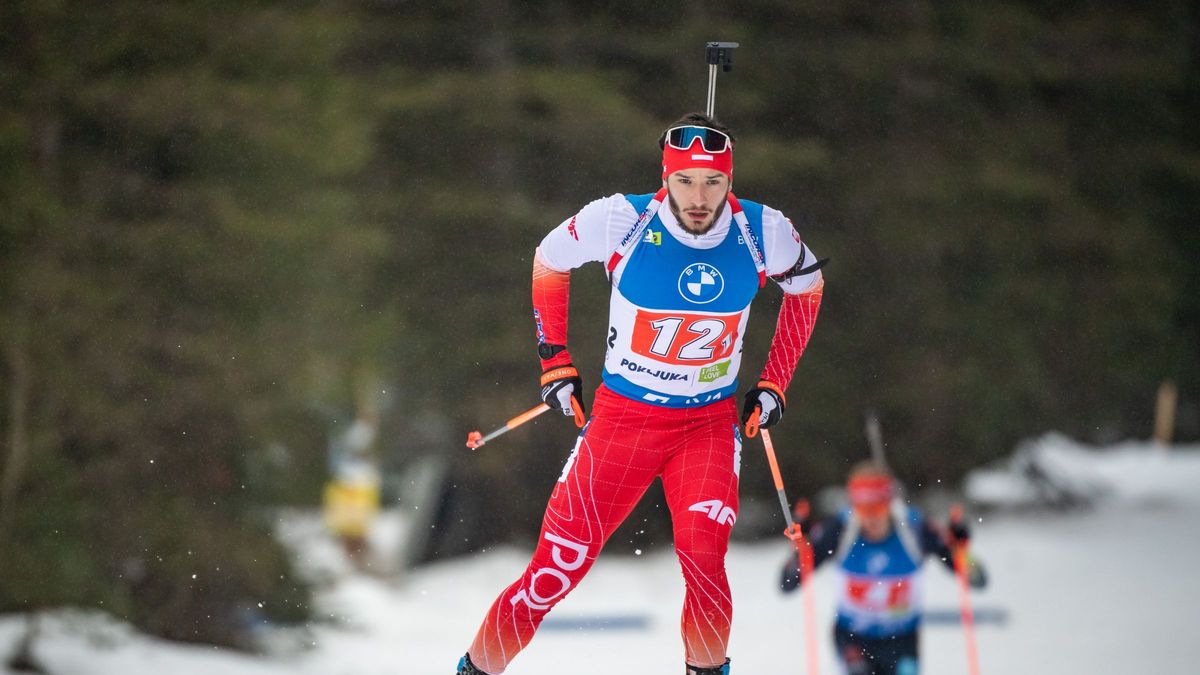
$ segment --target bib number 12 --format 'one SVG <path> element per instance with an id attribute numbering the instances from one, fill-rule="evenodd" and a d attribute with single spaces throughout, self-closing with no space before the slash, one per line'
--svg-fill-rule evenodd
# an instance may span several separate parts
<path id="1" fill-rule="evenodd" d="M 687 315 L 668 315 L 639 312 L 633 335 L 633 352 L 661 361 L 679 365 L 702 365 L 728 356 L 732 353 L 736 337 L 736 320 L 739 316 L 722 317 Z"/>

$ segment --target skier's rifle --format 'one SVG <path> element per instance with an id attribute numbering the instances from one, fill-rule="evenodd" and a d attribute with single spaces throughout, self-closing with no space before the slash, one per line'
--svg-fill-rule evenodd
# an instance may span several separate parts
<path id="1" fill-rule="evenodd" d="M 894 473 L 887 460 L 879 415 L 875 409 L 868 409 L 865 414 L 864 430 L 869 444 L 872 460 L 879 466 L 894 476 Z M 904 484 L 898 480 L 893 480 L 895 492 L 894 501 L 902 503 L 906 501 L 906 490 Z"/>
<path id="2" fill-rule="evenodd" d="M 979 675 L 980 669 L 974 627 L 974 614 L 969 594 L 968 573 L 969 561 L 967 541 L 961 540 L 953 536 L 950 543 L 955 572 L 958 580 L 962 621 L 965 636 L 969 675 Z M 963 509 L 960 504 L 956 504 L 951 507 L 950 520 L 952 524 L 961 524 L 963 517 Z"/>
<path id="3" fill-rule="evenodd" d="M 867 437 L 873 460 L 882 467 L 888 468 L 885 454 L 880 421 L 877 413 L 873 410 L 868 410 L 865 417 L 865 433 Z"/>
<path id="4" fill-rule="evenodd" d="M 469 432 L 466 444 L 469 449 L 476 449 L 489 441 L 514 429 L 535 418 L 551 408 L 546 404 L 542 403 L 508 420 L 504 425 L 484 436 L 479 430 Z M 572 404 L 574 412 L 576 426 L 581 428 L 586 422 L 586 418 L 583 412 L 582 407 L 576 397 L 572 396 Z"/>
<path id="5" fill-rule="evenodd" d="M 738 47 L 740 43 L 732 42 L 707 42 L 706 47 L 706 62 L 708 66 L 708 89 L 706 109 L 706 113 L 711 119 L 714 115 L 715 109 L 715 89 L 718 66 L 725 72 L 730 72 L 732 68 L 732 50 Z"/>
<path id="6" fill-rule="evenodd" d="M 729 73 L 732 68 L 732 50 L 740 45 L 735 42 L 723 42 L 715 41 L 706 43 L 705 56 L 709 68 L 706 112 L 709 117 L 714 116 L 715 104 L 715 87 L 718 68 Z M 466 444 L 468 448 L 475 449 L 503 434 L 546 412 L 550 407 L 543 403 L 508 420 L 505 425 L 485 435 L 478 431 L 469 432 Z M 581 428 L 586 421 L 578 402 L 573 399 L 576 425 Z"/>

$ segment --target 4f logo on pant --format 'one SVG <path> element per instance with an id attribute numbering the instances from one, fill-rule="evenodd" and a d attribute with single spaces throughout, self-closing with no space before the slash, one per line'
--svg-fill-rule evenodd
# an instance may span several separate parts
<path id="1" fill-rule="evenodd" d="M 736 520 L 736 514 L 732 508 L 723 504 L 720 500 L 707 500 L 691 505 L 688 510 L 696 512 L 706 513 L 707 517 L 723 525 L 733 525 Z"/>

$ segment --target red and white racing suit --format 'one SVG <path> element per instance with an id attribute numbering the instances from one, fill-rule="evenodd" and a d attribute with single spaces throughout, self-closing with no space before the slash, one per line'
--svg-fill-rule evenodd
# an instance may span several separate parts
<path id="1" fill-rule="evenodd" d="M 782 279 L 801 262 L 814 260 L 788 220 L 771 208 L 761 207 L 761 229 L 744 238 L 737 233 L 729 208 L 723 209 L 711 231 L 698 237 L 683 230 L 665 203 L 650 215 L 640 258 L 637 249 L 612 271 L 613 290 L 612 329 L 604 379 L 610 380 L 609 366 L 623 365 L 622 391 L 646 392 L 642 401 L 618 393 L 604 383 L 597 390 L 590 420 L 580 435 L 549 500 L 535 552 L 523 575 L 501 593 L 488 612 L 469 651 L 472 662 L 487 673 L 500 674 L 532 638 L 544 616 L 585 576 L 606 542 L 656 478 L 661 478 L 672 519 L 675 546 L 686 585 L 681 627 L 687 662 L 700 667 L 724 664 L 733 614 L 724 563 L 730 532 L 738 513 L 738 479 L 741 446 L 736 407 L 728 383 L 735 378 L 749 299 L 739 312 L 705 312 L 709 298 L 697 295 L 695 310 L 682 314 L 703 326 L 686 335 L 687 321 L 664 321 L 662 308 L 638 305 L 638 289 L 648 285 L 679 288 L 678 294 L 731 292 L 750 275 L 750 298 L 759 285 L 753 264 L 738 267 L 738 279 L 725 279 L 705 263 L 693 263 L 712 274 L 684 276 L 674 268 L 663 270 L 660 283 L 647 276 L 623 291 L 622 278 L 635 266 L 644 277 L 657 269 L 655 255 L 680 254 L 679 243 L 701 256 L 725 245 L 727 258 L 742 255 L 744 239 L 760 238 L 767 275 L 779 275 L 785 295 L 764 377 L 785 390 L 809 337 L 820 303 L 823 281 L 819 270 Z M 566 345 L 569 270 L 591 261 L 607 262 L 643 216 L 623 194 L 594 201 L 550 233 L 539 246 L 534 265 L 534 310 L 539 342 Z M 717 320 L 730 327 L 709 332 L 726 340 L 708 353 L 724 361 L 678 365 L 691 353 L 704 347 L 705 328 Z M 570 363 L 570 353 L 563 351 L 542 362 L 546 369 Z M 639 389 L 637 382 L 654 382 L 654 376 L 665 382 L 660 390 Z M 680 337 L 665 338 L 665 329 L 680 330 Z M 653 344 L 662 345 L 661 361 L 646 358 L 659 353 Z M 734 263 L 721 262 L 729 275 Z"/>

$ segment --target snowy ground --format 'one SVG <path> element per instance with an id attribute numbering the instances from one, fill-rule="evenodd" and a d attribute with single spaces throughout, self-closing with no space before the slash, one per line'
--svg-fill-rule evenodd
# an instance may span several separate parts
<path id="1" fill-rule="evenodd" d="M 1195 673 L 1198 666 L 1189 646 L 1200 632 L 1200 583 L 1196 583 L 1196 560 L 1200 558 L 1200 447 L 1174 448 L 1168 453 L 1137 443 L 1099 450 L 1080 447 L 1060 437 L 1048 437 L 1006 467 L 977 474 L 968 485 L 973 498 L 1003 507 L 974 525 L 975 549 L 991 570 L 991 588 L 973 596 L 978 611 L 993 616 L 1001 611 L 1007 619 L 982 623 L 977 630 L 982 673 Z M 280 642 L 307 645 L 273 657 L 252 657 L 210 648 L 182 646 L 150 639 L 95 615 L 59 614 L 47 621 L 35 653 L 54 675 L 127 675 L 146 674 L 317 675 L 450 674 L 495 594 L 523 570 L 528 551 L 504 550 L 424 568 L 392 582 L 328 566 L 329 550 L 315 550 L 310 560 L 332 577 L 321 599 L 324 614 L 335 619 L 306 633 L 281 635 Z M 681 671 L 681 649 L 677 629 L 683 586 L 673 555 L 602 558 L 578 589 L 551 613 L 552 620 L 507 672 L 517 675 L 675 674 Z M 789 545 L 783 542 L 733 546 L 728 560 L 736 611 L 731 647 L 735 674 L 801 673 L 804 667 L 800 599 L 775 591 L 776 574 Z M 1030 507 L 1036 498 L 1016 469 L 1027 466 L 1030 454 L 1100 499 L 1093 509 L 1057 514 Z M 922 632 L 923 672 L 927 675 L 966 673 L 963 633 L 958 623 L 934 621 Z M 953 577 L 938 566 L 928 565 L 926 606 L 938 616 L 956 616 L 959 599 Z M 831 576 L 822 572 L 816 582 L 823 673 L 836 673 L 829 651 Z M 15 617 L 0 617 L 0 653 L 8 653 L 22 626 Z"/>

